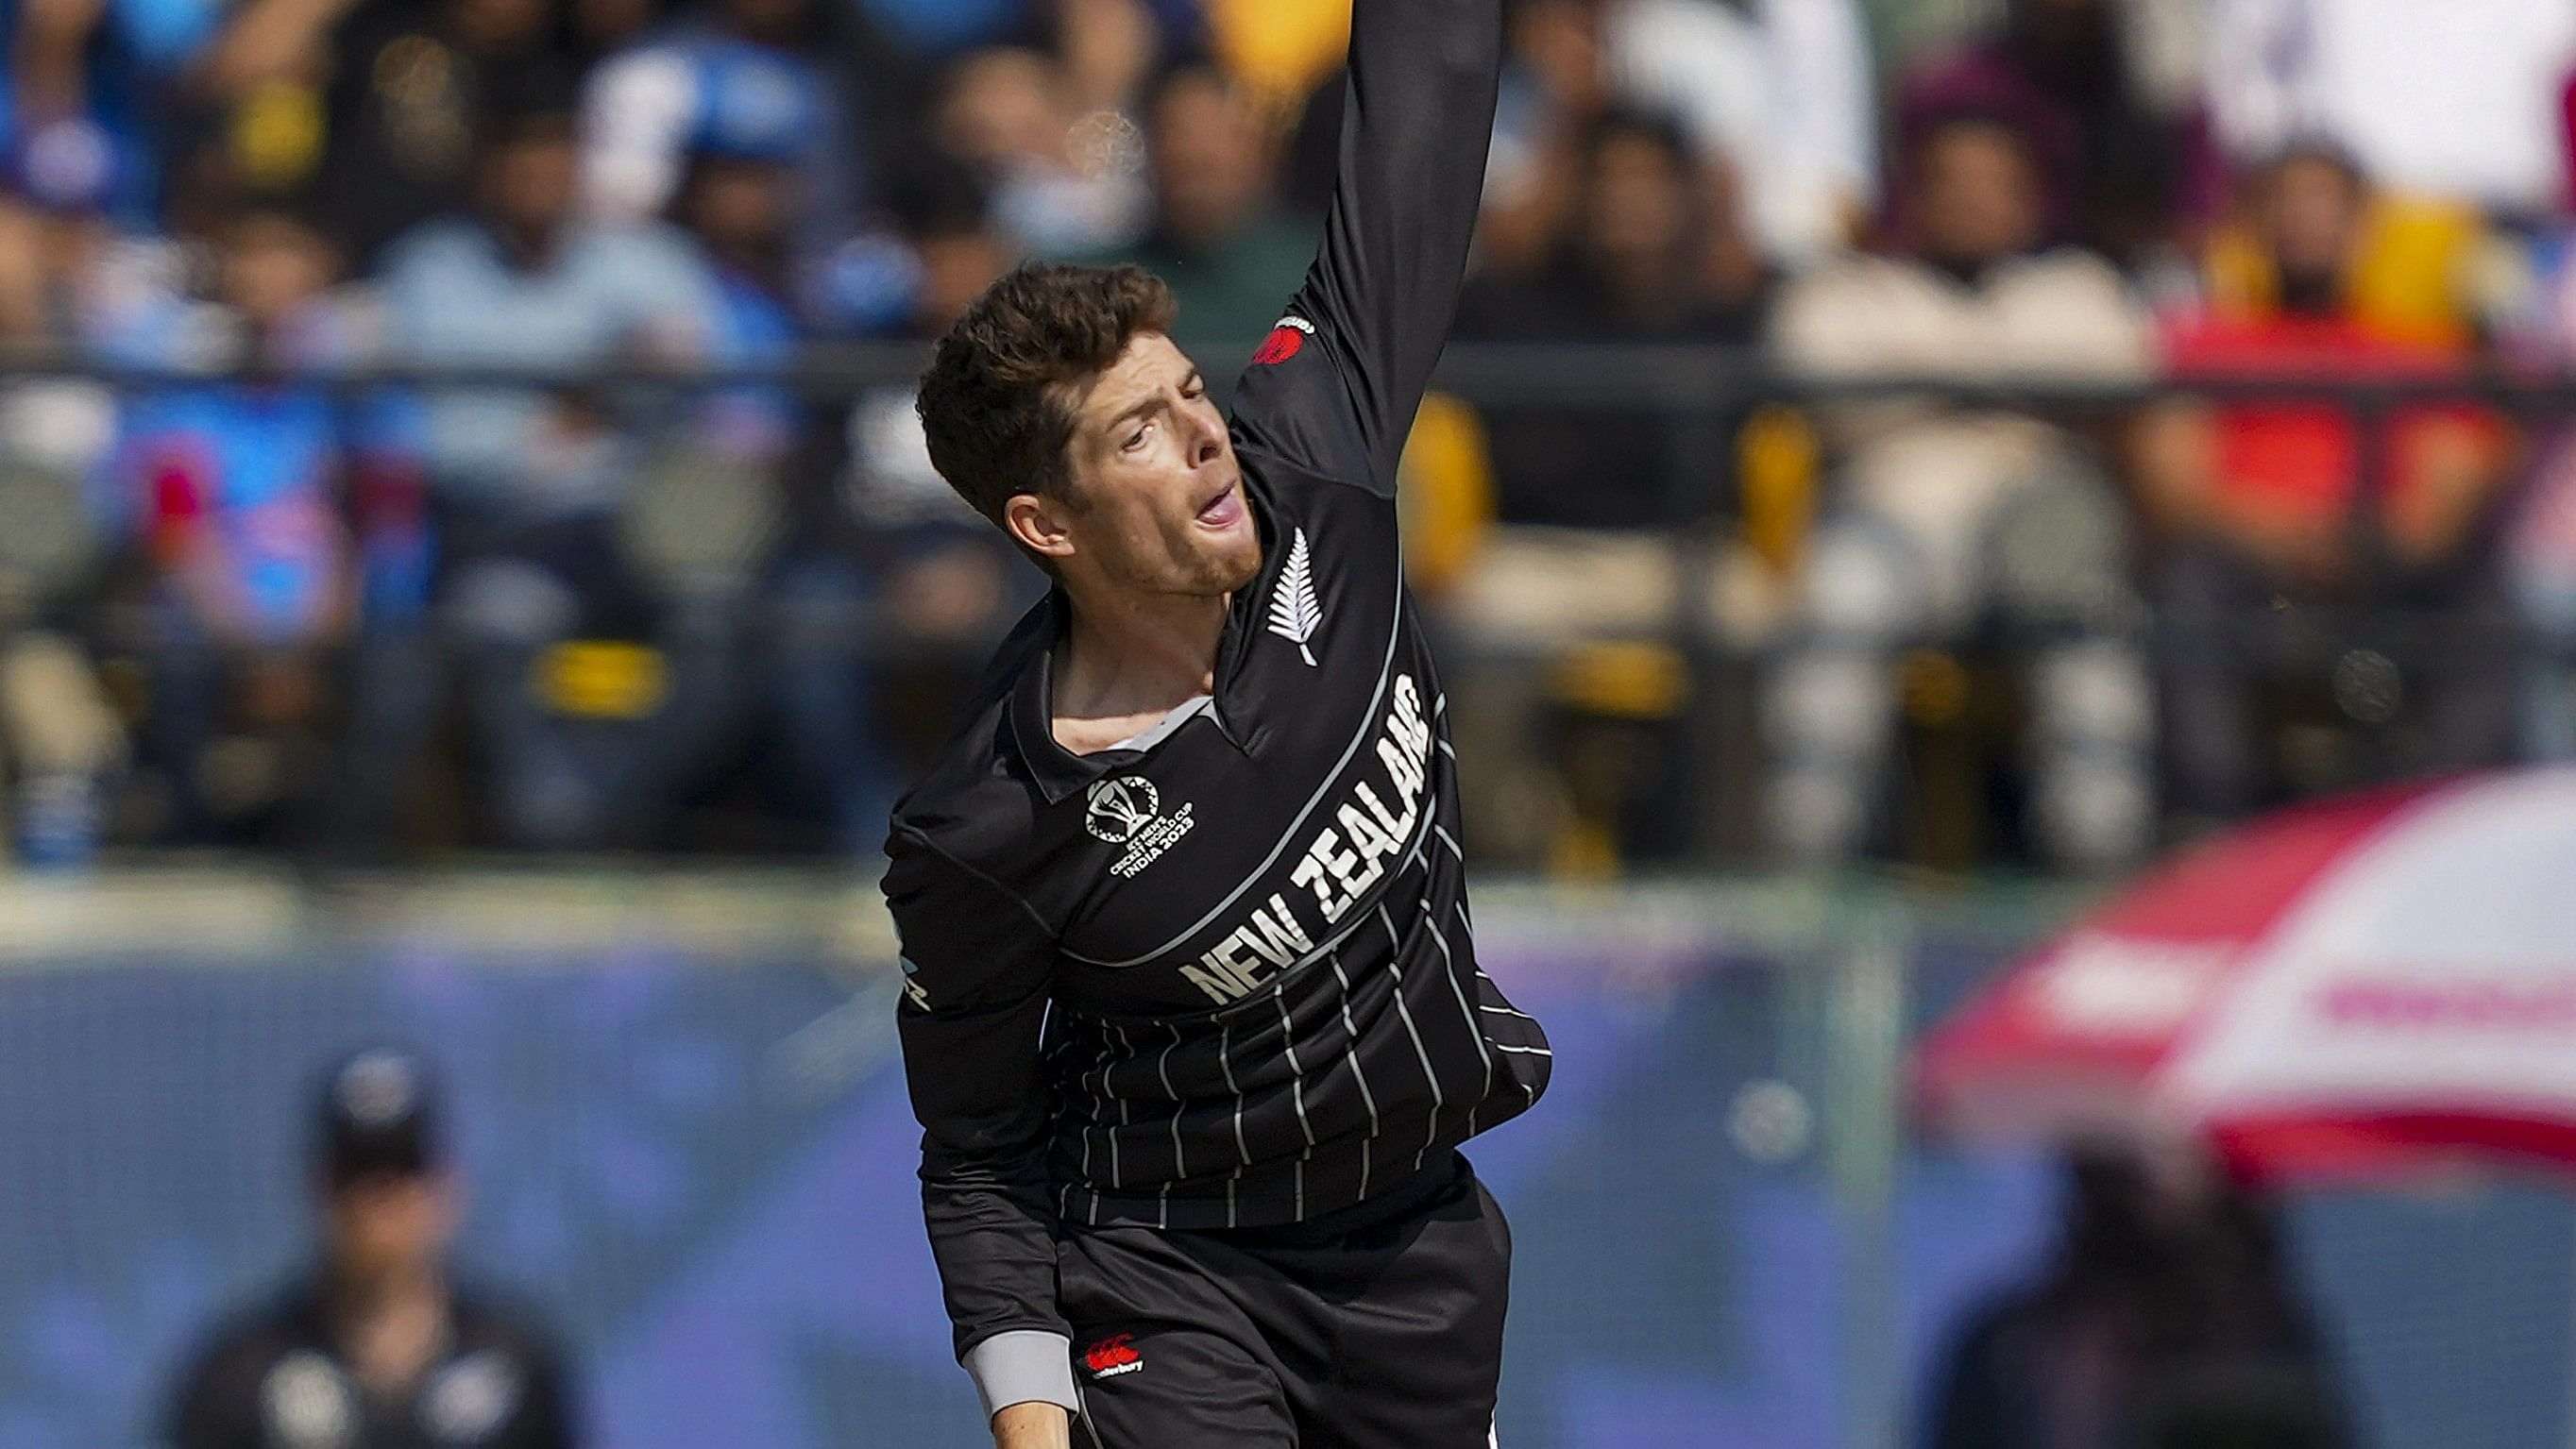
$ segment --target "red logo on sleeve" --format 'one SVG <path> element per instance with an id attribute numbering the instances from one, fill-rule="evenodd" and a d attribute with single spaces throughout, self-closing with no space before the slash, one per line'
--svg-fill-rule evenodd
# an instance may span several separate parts
<path id="1" fill-rule="evenodd" d="M 1304 341 L 1304 334 L 1290 327 L 1281 326 L 1274 329 L 1251 359 L 1253 365 L 1273 365 L 1285 362 L 1298 354 Z"/>
<path id="2" fill-rule="evenodd" d="M 1084 1365 L 1095 1378 L 1104 1378 L 1137 1371 L 1143 1366 L 1141 1356 L 1132 1345 L 1132 1335 L 1121 1333 L 1094 1343 L 1084 1352 Z"/>
<path id="3" fill-rule="evenodd" d="M 1273 365 L 1282 363 L 1298 355 L 1306 338 L 1314 332 L 1314 324 L 1301 317 L 1292 315 L 1281 318 L 1252 359 L 1252 365 Z"/>

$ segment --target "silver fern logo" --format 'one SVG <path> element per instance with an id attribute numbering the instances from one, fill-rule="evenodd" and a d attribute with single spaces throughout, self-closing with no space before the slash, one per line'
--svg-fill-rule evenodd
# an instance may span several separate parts
<path id="1" fill-rule="evenodd" d="M 1312 580 L 1308 542 L 1301 528 L 1294 531 L 1289 556 L 1274 593 L 1269 619 L 1269 631 L 1297 645 L 1304 662 L 1312 668 L 1318 663 L 1309 645 L 1322 621 L 1320 603 Z"/>

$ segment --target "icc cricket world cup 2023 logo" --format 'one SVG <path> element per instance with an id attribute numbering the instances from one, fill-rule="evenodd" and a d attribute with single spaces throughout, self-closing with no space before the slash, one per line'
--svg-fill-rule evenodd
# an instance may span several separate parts
<path id="1" fill-rule="evenodd" d="M 1141 777 L 1131 776 L 1099 781 L 1088 789 L 1086 825 L 1091 835 L 1115 845 L 1129 841 L 1160 812 L 1159 793 L 1152 782 Z"/>

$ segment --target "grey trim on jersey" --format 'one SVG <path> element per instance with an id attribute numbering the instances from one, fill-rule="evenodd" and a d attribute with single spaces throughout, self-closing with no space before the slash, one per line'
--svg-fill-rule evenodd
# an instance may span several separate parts
<path id="1" fill-rule="evenodd" d="M 1105 748 L 1101 753 L 1113 751 L 1149 751 L 1193 719 L 1212 710 L 1213 695 L 1202 694 L 1175 707 L 1147 729 Z"/>
<path id="2" fill-rule="evenodd" d="M 1405 1000 L 1402 982 L 1400 978 L 1393 999 L 1399 1018 L 1421 1064 L 1433 1103 L 1426 1142 L 1415 1158 L 1415 1171 L 1421 1170 L 1428 1153 L 1438 1140 L 1440 1124 L 1445 1107 L 1445 1094 L 1418 1027 L 1414 1021 Z M 1390 912 L 1382 899 L 1377 910 L 1392 938 L 1396 935 Z"/>
<path id="3" fill-rule="evenodd" d="M 1430 938 L 1440 951 L 1446 969 L 1444 973 L 1485 1071 L 1484 1095 L 1490 1095 L 1495 1075 L 1495 1066 L 1483 1028 L 1456 975 L 1454 957 L 1443 928 L 1434 912 L 1426 894 L 1422 902 L 1425 920 L 1429 923 Z M 1467 1126 L 1471 1137 L 1475 1131 L 1475 1108 L 1471 1106 L 1467 1118 Z M 1467 927 L 1462 899 L 1457 905 L 1460 924 Z"/>
<path id="4" fill-rule="evenodd" d="M 1375 1098 L 1360 1062 L 1356 1027 L 1350 1004 L 1352 984 L 1336 949 L 1331 958 L 1334 972 L 1340 991 L 1339 1006 L 1346 1036 L 1352 1046 L 1345 1058 L 1351 1067 L 1370 1120 L 1369 1135 L 1360 1141 L 1361 1165 L 1359 1197 L 1368 1198 L 1373 1165 L 1371 1148 L 1375 1140 L 1384 1134 Z"/>
<path id="5" fill-rule="evenodd" d="M 1048 1402 L 1078 1413 L 1080 1404 L 1072 1371 L 1070 1337 L 1043 1330 L 1011 1330 L 994 1335 L 971 1348 L 963 1361 L 983 1403 L 987 1421 L 1003 1409 L 1019 1403 Z"/>

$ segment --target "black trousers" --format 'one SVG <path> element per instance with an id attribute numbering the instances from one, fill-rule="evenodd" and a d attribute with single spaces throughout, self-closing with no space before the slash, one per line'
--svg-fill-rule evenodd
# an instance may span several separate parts
<path id="1" fill-rule="evenodd" d="M 1059 1246 L 1059 1303 L 1074 1328 L 1075 1377 L 1083 1403 L 1072 1439 L 1084 1449 L 1489 1449 L 1497 1393 L 1508 1291 L 1510 1236 L 1503 1215 L 1461 1155 L 1356 1208 L 1285 1228 L 1172 1233 L 1147 1227 L 1073 1228 Z"/>

